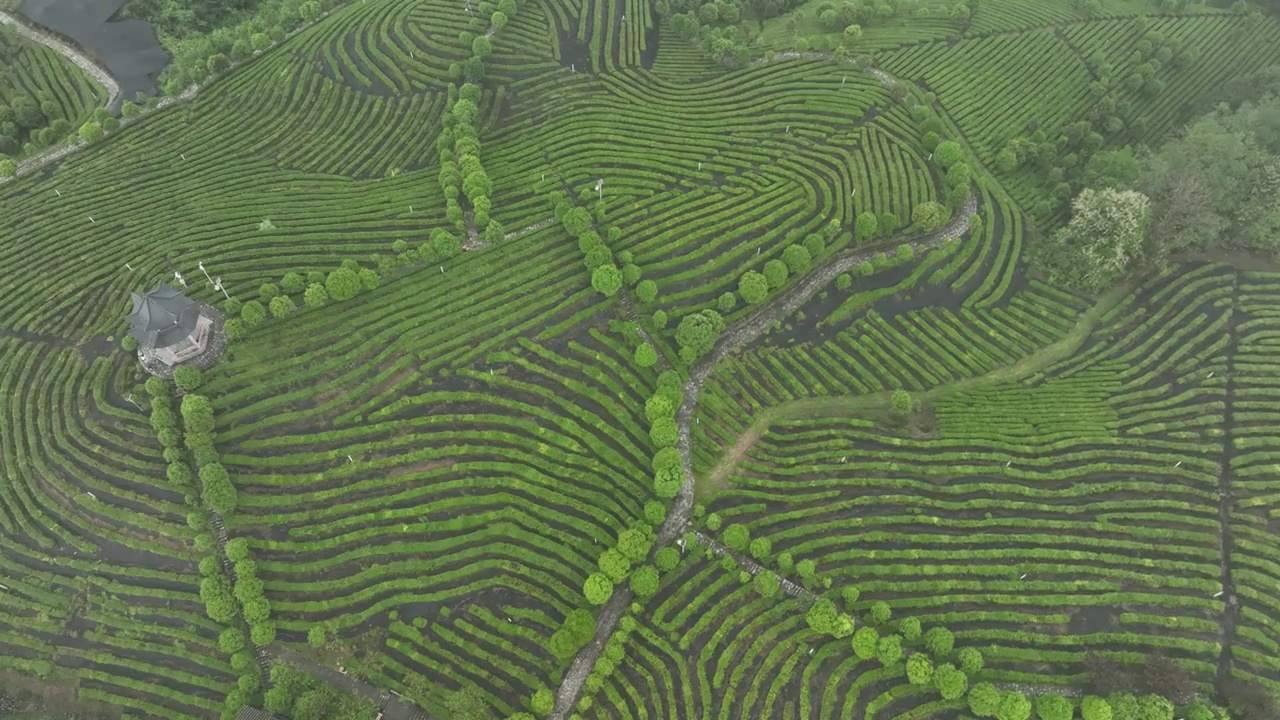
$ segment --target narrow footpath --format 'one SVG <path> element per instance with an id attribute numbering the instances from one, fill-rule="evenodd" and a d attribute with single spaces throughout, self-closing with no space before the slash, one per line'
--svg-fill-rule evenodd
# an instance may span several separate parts
<path id="1" fill-rule="evenodd" d="M 691 451 L 691 428 L 701 388 L 717 364 L 727 356 L 758 338 L 778 321 L 793 313 L 839 275 L 876 255 L 878 251 L 848 251 L 836 254 L 824 264 L 813 269 L 796 284 L 773 299 L 755 314 L 726 329 L 710 352 L 695 363 L 683 388 L 683 399 L 676 416 L 678 431 L 678 448 L 685 481 L 658 533 L 654 549 L 664 547 L 689 528 L 695 488 Z M 554 709 L 547 720 L 565 720 L 571 713 L 587 677 L 632 598 L 630 587 L 620 586 L 599 611 L 595 636 L 575 657 L 557 692 Z M 958 238 L 967 231 L 969 219 L 977 210 L 977 195 L 972 193 L 947 226 L 933 233 L 900 239 L 918 253 L 930 250 L 949 240 Z"/>

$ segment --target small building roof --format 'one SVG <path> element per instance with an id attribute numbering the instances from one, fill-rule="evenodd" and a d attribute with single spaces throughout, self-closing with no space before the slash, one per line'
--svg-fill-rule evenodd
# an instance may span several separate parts
<path id="1" fill-rule="evenodd" d="M 128 319 L 133 326 L 129 334 L 145 347 L 158 348 L 168 347 L 182 341 L 195 330 L 200 314 L 199 304 L 162 282 L 153 290 L 144 294 L 132 293 L 132 309 Z"/>

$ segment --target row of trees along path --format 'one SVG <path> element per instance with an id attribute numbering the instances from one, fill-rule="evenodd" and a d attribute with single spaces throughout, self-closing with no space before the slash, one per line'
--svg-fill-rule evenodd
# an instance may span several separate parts
<path id="1" fill-rule="evenodd" d="M 684 477 L 682 487 L 657 535 L 654 550 L 666 546 L 689 528 L 694 494 L 694 479 L 691 455 L 691 427 L 701 387 L 716 365 L 729 354 L 758 338 L 778 321 L 793 313 L 836 277 L 862 262 L 872 260 L 878 251 L 846 251 L 835 255 L 824 264 L 815 268 L 753 315 L 727 328 L 710 352 L 693 364 L 683 390 L 683 399 L 677 413 L 678 445 Z M 571 712 L 587 677 L 633 597 L 629 587 L 618 586 L 598 613 L 596 632 L 592 640 L 577 653 L 558 689 L 554 709 L 547 720 L 565 720 Z M 960 237 L 968 230 L 969 217 L 977 212 L 977 196 L 972 191 L 946 227 L 932 233 L 898 239 L 909 245 L 918 253 L 935 248 L 948 240 Z M 888 85 L 894 81 L 887 74 L 872 73 Z M 709 545 L 715 553 L 718 543 Z"/>

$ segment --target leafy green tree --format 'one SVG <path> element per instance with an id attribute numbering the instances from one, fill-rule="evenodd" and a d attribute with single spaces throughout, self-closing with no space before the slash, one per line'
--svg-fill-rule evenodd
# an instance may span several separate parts
<path id="1" fill-rule="evenodd" d="M 641 368 L 648 368 L 653 366 L 657 363 L 658 359 L 657 353 L 653 346 L 647 343 L 643 343 L 636 348 L 633 358 L 636 365 Z"/>
<path id="2" fill-rule="evenodd" d="M 1139 162 L 1132 149 L 1127 146 L 1119 149 L 1099 152 L 1091 157 L 1085 167 L 1083 186 L 1093 188 L 1134 189 L 1142 172 Z"/>
<path id="3" fill-rule="evenodd" d="M 616 294 L 622 285 L 622 278 L 619 269 L 614 264 L 605 264 L 596 267 L 592 274 L 591 282 L 593 287 L 606 297 L 611 297 Z"/>
<path id="4" fill-rule="evenodd" d="M 1096 696 L 1085 696 L 1081 702 L 1081 717 L 1085 720 L 1113 720 L 1112 709 L 1107 700 Z"/>
<path id="5" fill-rule="evenodd" d="M 306 287 L 306 283 L 302 275 L 296 272 L 288 272 L 283 277 L 281 283 L 281 288 L 285 294 L 296 294 L 304 291 Z"/>
<path id="6" fill-rule="evenodd" d="M 1107 702 L 1112 714 L 1114 720 L 1139 720 L 1139 713 L 1137 699 L 1133 694 L 1124 692 L 1112 692 L 1107 697 Z"/>
<path id="7" fill-rule="evenodd" d="M 834 602 L 826 598 L 819 598 L 810 608 L 806 615 L 806 620 L 810 628 L 816 632 L 826 635 L 831 634 L 836 627 L 838 612 Z"/>
<path id="8" fill-rule="evenodd" d="M 954 646 L 954 634 L 948 629 L 941 626 L 937 626 L 928 630 L 924 635 L 924 643 L 927 650 L 937 659 L 942 659 L 950 654 Z"/>
<path id="9" fill-rule="evenodd" d="M 1055 693 L 1047 693 L 1037 697 L 1034 703 L 1036 714 L 1040 720 L 1071 720 L 1074 710 L 1071 702 L 1062 696 Z"/>
<path id="10" fill-rule="evenodd" d="M 772 599 L 777 595 L 780 589 L 780 579 L 775 573 L 768 571 L 757 573 L 753 580 L 753 588 L 758 594 L 767 599 Z"/>
<path id="11" fill-rule="evenodd" d="M 949 215 L 947 208 L 939 203 L 932 201 L 926 201 L 915 206 L 912 211 L 912 221 L 921 232 L 931 232 L 939 229 L 946 225 Z"/>
<path id="12" fill-rule="evenodd" d="M 753 271 L 746 271 L 739 280 L 738 292 L 745 302 L 752 304 L 758 304 L 766 298 L 770 289 L 770 284 L 763 274 Z"/>
<path id="13" fill-rule="evenodd" d="M 747 550 L 750 540 L 749 530 L 742 523 L 732 523 L 724 531 L 722 535 L 723 541 L 728 548 L 736 552 Z"/>
<path id="14" fill-rule="evenodd" d="M 882 666 L 887 667 L 892 666 L 901 661 L 903 654 L 900 635 L 889 635 L 880 638 L 877 644 L 877 657 Z"/>
<path id="15" fill-rule="evenodd" d="M 657 296 L 657 288 L 656 283 L 652 280 L 642 280 L 636 286 L 636 294 L 638 299 L 645 304 L 653 302 Z M 659 325 L 656 321 L 654 325 Z M 665 322 L 660 325 L 665 325 Z"/>
<path id="16" fill-rule="evenodd" d="M 611 582 L 618 583 L 625 579 L 630 571 L 630 561 L 616 549 L 612 548 L 603 552 L 598 561 L 598 565 L 601 571 L 610 578 Z"/>
<path id="17" fill-rule="evenodd" d="M 1174 707 L 1168 699 L 1155 694 L 1148 694 L 1138 697 L 1138 715 L 1140 720 L 1173 720 L 1174 714 Z"/>
<path id="18" fill-rule="evenodd" d="M 304 295 L 304 304 L 309 308 L 317 308 L 322 306 L 327 302 L 329 295 L 324 285 L 317 283 L 312 283 L 306 289 Z"/>
<path id="19" fill-rule="evenodd" d="M 645 405 L 645 415 L 647 420 L 652 423 L 659 418 L 673 418 L 675 413 L 675 407 L 667 395 L 661 394 L 656 394 L 647 399 Z"/>
<path id="20" fill-rule="evenodd" d="M 508 22 L 508 17 L 500 11 L 496 11 L 492 13 L 490 20 L 491 25 L 495 28 L 500 29 L 506 26 Z"/>
<path id="21" fill-rule="evenodd" d="M 878 229 L 878 218 L 874 212 L 868 211 L 858 215 L 855 224 L 855 236 L 862 240 L 866 240 L 875 236 Z"/>
<path id="22" fill-rule="evenodd" d="M 236 628 L 229 628 L 222 631 L 219 637 L 219 647 L 224 653 L 231 654 L 239 651 L 245 648 L 246 644 L 246 640 L 242 631 Z"/>
<path id="23" fill-rule="evenodd" d="M 15 160 L 0 153 L 0 178 L 7 178 L 16 175 L 18 165 Z"/>
<path id="24" fill-rule="evenodd" d="M 186 365 L 180 365 L 174 369 L 173 378 L 176 385 L 185 392 L 189 392 L 195 390 L 201 385 L 202 379 L 200 370 L 194 366 Z"/>
<path id="25" fill-rule="evenodd" d="M 657 419 L 651 424 L 650 437 L 656 447 L 662 448 L 675 446 L 678 437 L 678 430 L 674 418 L 663 417 Z"/>
<path id="26" fill-rule="evenodd" d="M 654 487 L 655 493 L 658 497 L 666 499 L 674 498 L 678 495 L 683 484 L 683 473 L 679 467 L 666 467 L 655 472 Z"/>
<path id="27" fill-rule="evenodd" d="M 957 653 L 957 661 L 961 670 L 967 675 L 971 677 L 980 672 L 983 667 L 984 662 L 981 652 L 974 648 L 965 647 L 960 649 Z"/>
<path id="28" fill-rule="evenodd" d="M 982 682 L 974 685 L 969 692 L 968 703 L 970 709 L 978 718 L 996 717 L 1002 701 L 1002 693 L 990 683 Z"/>
<path id="29" fill-rule="evenodd" d="M 660 570 L 667 572 L 674 569 L 679 565 L 680 559 L 680 554 L 675 548 L 669 547 L 664 547 L 655 552 L 655 563 Z"/>
<path id="30" fill-rule="evenodd" d="M 169 481 L 175 484 L 186 485 L 192 482 L 195 477 L 190 467 L 186 463 L 180 462 L 170 463 L 167 467 L 166 476 Z"/>
<path id="31" fill-rule="evenodd" d="M 473 56 L 479 58 L 486 58 L 492 54 L 492 44 L 488 37 L 478 36 L 473 40 L 471 45 Z"/>
<path id="32" fill-rule="evenodd" d="M 1089 293 L 1100 292 L 1124 277 L 1141 258 L 1150 214 L 1150 202 L 1146 196 L 1137 192 L 1105 189 L 1085 189 L 1073 203 L 1073 214 L 1069 224 L 1054 233 L 1044 249 L 1042 263 L 1054 276 L 1069 285 Z"/>
<path id="33" fill-rule="evenodd" d="M 566 212 L 562 219 L 562 224 L 565 230 L 573 237 L 579 237 L 585 233 L 590 229 L 592 223 L 592 219 L 588 211 L 579 207 L 573 207 Z"/>
<path id="34" fill-rule="evenodd" d="M 937 666 L 933 676 L 933 683 L 944 700 L 954 700 L 963 696 L 968 687 L 968 680 L 967 675 L 948 662 Z"/>
<path id="35" fill-rule="evenodd" d="M 340 267 L 330 272 L 326 279 L 325 288 L 329 296 L 335 300 L 342 301 L 352 299 L 361 289 L 358 273 L 346 267 Z"/>
<path id="36" fill-rule="evenodd" d="M 635 596 L 644 599 L 652 596 L 657 592 L 659 581 L 658 569 L 650 565 L 644 565 L 637 569 L 631 578 L 630 585 Z"/>
<path id="37" fill-rule="evenodd" d="M 613 584 L 607 576 L 602 573 L 592 573 L 587 579 L 584 585 L 584 594 L 589 602 L 594 605 L 603 605 L 613 593 Z"/>
<path id="38" fill-rule="evenodd" d="M 616 547 L 621 554 L 634 563 L 643 562 L 647 557 L 652 546 L 652 539 L 644 531 L 634 528 L 629 528 L 619 533 L 618 542 Z"/>
<path id="39" fill-rule="evenodd" d="M 729 290 L 720 295 L 717 301 L 717 310 L 723 314 L 727 314 L 733 310 L 737 303 L 737 298 L 735 294 Z"/>
<path id="40" fill-rule="evenodd" d="M 104 136 L 103 128 L 96 122 L 90 121 L 83 124 L 79 130 L 79 136 L 87 143 L 91 144 L 96 143 L 102 140 Z"/>
<path id="41" fill-rule="evenodd" d="M 883 601 L 876 601 L 870 606 L 868 614 L 871 623 L 875 625 L 882 625 L 890 620 L 891 614 L 891 610 L 888 604 Z"/>
<path id="42" fill-rule="evenodd" d="M 790 245 L 783 251 L 782 260 L 787 267 L 791 274 L 798 275 L 808 271 L 812 261 L 809 251 L 801 245 Z"/>
<path id="43" fill-rule="evenodd" d="M 551 713 L 554 708 L 555 695 L 550 689 L 543 687 L 536 691 L 533 695 L 531 701 L 531 708 L 534 714 L 539 717 L 543 717 Z"/>
<path id="44" fill-rule="evenodd" d="M 870 659 L 876 656 L 879 639 L 879 634 L 874 628 L 867 626 L 863 626 L 854 633 L 852 641 L 852 649 L 857 656 L 862 659 Z"/>
<path id="45" fill-rule="evenodd" d="M 266 318 L 266 312 L 262 304 L 255 300 L 244 303 L 241 309 L 241 319 L 247 327 L 252 328 L 260 324 Z"/>
<path id="46" fill-rule="evenodd" d="M 909 617 L 901 620 L 898 624 L 898 631 L 906 642 L 913 643 L 920 639 L 922 632 L 921 625 L 919 619 L 914 617 Z"/>
<path id="47" fill-rule="evenodd" d="M 767 559 L 772 549 L 771 542 L 767 537 L 761 537 L 751 540 L 750 545 L 750 552 L 753 557 L 758 560 L 763 561 Z"/>
<path id="48" fill-rule="evenodd" d="M 898 228 L 899 222 L 898 217 L 893 212 L 887 212 L 879 215 L 877 221 L 877 233 L 881 236 L 890 236 Z"/>
<path id="49" fill-rule="evenodd" d="M 945 169 L 949 169 L 955 164 L 964 160 L 964 152 L 961 146 L 957 143 L 953 141 L 943 141 L 933 151 L 934 159 L 939 165 Z"/>
<path id="50" fill-rule="evenodd" d="M 360 284 L 361 289 L 365 291 L 371 291 L 378 287 L 380 280 L 378 274 L 373 270 L 369 268 L 361 268 L 357 274 Z"/>
<path id="51" fill-rule="evenodd" d="M 927 655 L 920 653 L 914 653 L 907 660 L 906 667 L 906 671 L 909 683 L 916 685 L 926 685 L 932 682 L 934 675 L 934 668 L 932 662 Z"/>
<path id="52" fill-rule="evenodd" d="M 890 402 L 890 408 L 893 413 L 899 415 L 905 415 L 911 413 L 913 406 L 913 401 L 910 394 L 905 390 L 899 388 L 892 392 Z"/>
<path id="53" fill-rule="evenodd" d="M 1002 694 L 996 714 L 997 720 L 1029 720 L 1032 709 L 1031 701 L 1024 695 L 1017 691 L 1009 691 Z"/>
<path id="54" fill-rule="evenodd" d="M 272 43 L 271 37 L 264 33 L 253 33 L 250 38 L 250 42 L 251 46 L 255 52 L 259 52 L 264 51 L 270 47 Z"/>
<path id="55" fill-rule="evenodd" d="M 789 270 L 785 262 L 776 259 L 767 261 L 764 267 L 763 274 L 771 290 L 779 288 L 786 284 L 789 274 Z"/>
<path id="56" fill-rule="evenodd" d="M 687 315 L 681 321 L 674 336 L 680 348 L 680 356 L 683 361 L 690 364 L 713 347 L 725 325 L 723 318 L 713 310 L 705 310 Z"/>
<path id="57" fill-rule="evenodd" d="M 268 308 L 272 316 L 277 319 L 282 318 L 297 308 L 292 298 L 287 295 L 279 295 L 271 299 Z"/>

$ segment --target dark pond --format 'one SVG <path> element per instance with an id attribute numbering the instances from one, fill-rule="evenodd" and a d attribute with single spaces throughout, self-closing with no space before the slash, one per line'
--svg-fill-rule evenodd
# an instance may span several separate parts
<path id="1" fill-rule="evenodd" d="M 149 95 L 156 94 L 155 77 L 169 62 L 169 55 L 160 45 L 149 23 L 130 19 L 115 21 L 110 20 L 128 0 L 22 0 L 18 11 L 32 21 L 76 43 L 107 70 L 120 86 L 122 99 L 131 100 L 140 92 Z"/>

